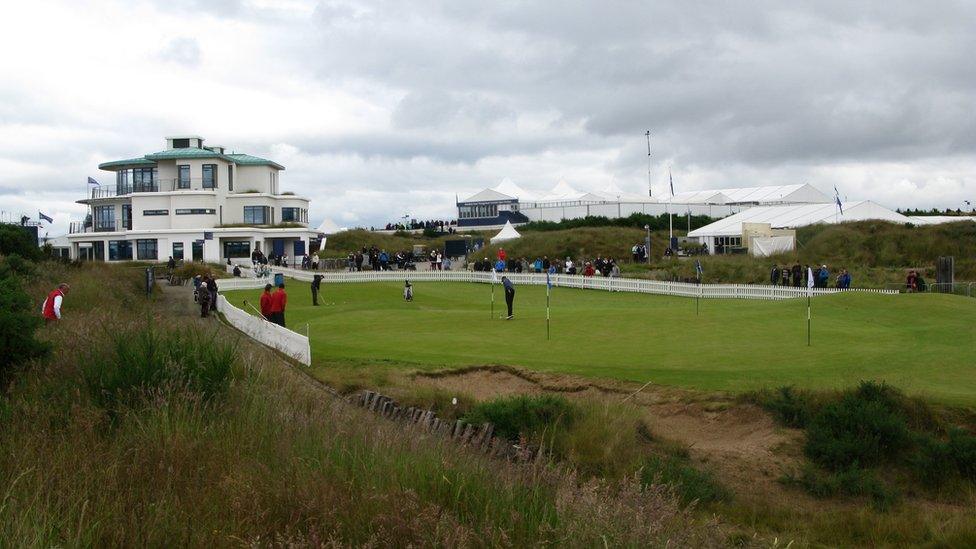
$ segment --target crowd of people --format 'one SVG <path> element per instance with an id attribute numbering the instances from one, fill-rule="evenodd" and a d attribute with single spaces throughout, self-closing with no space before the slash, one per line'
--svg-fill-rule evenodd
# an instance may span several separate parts
<path id="1" fill-rule="evenodd" d="M 807 265 L 801 266 L 798 261 L 791 266 L 787 264 L 781 266 L 774 264 L 770 271 L 770 283 L 774 285 L 798 287 L 807 287 L 826 288 L 831 285 L 831 273 L 825 263 L 819 267 Z M 844 289 L 851 287 L 851 276 L 847 269 L 841 269 L 834 278 L 833 287 Z M 813 282 L 811 286 L 809 281 L 811 273 Z"/>
<path id="2" fill-rule="evenodd" d="M 347 270 L 351 272 L 366 271 L 387 271 L 395 269 L 408 270 L 416 270 L 416 262 L 423 259 L 415 256 L 412 251 L 402 250 L 391 253 L 374 246 L 364 246 L 358 251 L 349 253 L 346 260 Z M 432 250 L 428 258 L 431 262 L 431 268 L 434 269 L 435 260 L 440 267 L 444 259 L 440 253 Z"/>
<path id="3" fill-rule="evenodd" d="M 581 261 L 579 265 L 570 257 L 566 257 L 565 260 L 551 259 L 547 256 L 537 257 L 531 261 L 524 257 L 518 258 L 510 257 L 504 249 L 500 247 L 493 262 L 487 256 L 480 260 L 476 260 L 473 265 L 473 271 L 488 272 L 493 270 L 499 272 L 524 273 L 540 273 L 563 274 L 588 276 L 619 277 L 620 273 L 619 265 L 613 258 L 598 256 L 592 260 Z"/>
<path id="4" fill-rule="evenodd" d="M 457 224 L 457 220 L 428 220 L 424 221 L 412 220 L 408 222 L 401 222 L 387 223 L 384 230 L 424 230 L 431 229 L 439 232 L 452 234 L 456 232 Z"/>
<path id="5" fill-rule="evenodd" d="M 217 302 L 218 286 L 215 278 L 211 273 L 194 276 L 192 280 L 194 287 L 194 300 L 200 306 L 201 312 L 201 317 L 208 318 L 211 311 L 217 312 Z"/>

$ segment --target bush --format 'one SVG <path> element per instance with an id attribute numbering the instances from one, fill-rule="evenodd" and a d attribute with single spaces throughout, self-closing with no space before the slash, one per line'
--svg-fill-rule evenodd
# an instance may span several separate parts
<path id="1" fill-rule="evenodd" d="M 46 343 L 36 340 L 35 331 L 43 322 L 39 314 L 39 307 L 35 307 L 30 298 L 21 285 L 20 279 L 9 274 L 5 276 L 0 275 L 0 387 L 4 384 L 12 369 L 17 365 L 37 357 L 44 356 L 50 349 Z"/>
<path id="2" fill-rule="evenodd" d="M 683 502 L 687 504 L 695 501 L 706 503 L 727 501 L 731 500 L 731 493 L 715 479 L 713 475 L 709 472 L 697 469 L 686 460 L 675 456 L 662 457 L 658 456 L 653 456 L 644 461 L 640 474 L 641 482 L 645 484 L 664 483 L 674 486 Z"/>
<path id="3" fill-rule="evenodd" d="M 792 386 L 784 386 L 777 389 L 772 395 L 766 394 L 760 394 L 757 398 L 758 402 L 763 408 L 772 413 L 779 422 L 786 426 L 794 428 L 803 428 L 807 426 L 814 412 L 808 394 L 796 391 Z"/>
<path id="4" fill-rule="evenodd" d="M 40 259 L 40 249 L 33 235 L 19 225 L 5 224 L 0 224 L 0 255 L 8 256 L 14 254 L 30 260 L 36 260 Z"/>
<path id="5" fill-rule="evenodd" d="M 942 484 L 956 473 L 956 464 L 949 443 L 937 439 L 929 435 L 918 435 L 916 439 L 915 450 L 906 460 L 915 477 L 927 484 L 937 486 Z"/>
<path id="6" fill-rule="evenodd" d="M 882 384 L 863 382 L 856 391 L 844 395 L 840 401 L 828 404 L 810 421 L 805 452 L 813 461 L 828 469 L 837 471 L 858 466 L 869 466 L 892 460 L 910 445 L 911 439 L 905 417 L 897 405 L 895 391 Z"/>
<path id="7" fill-rule="evenodd" d="M 948 446 L 950 455 L 955 463 L 960 474 L 969 480 L 976 481 L 976 437 L 959 429 L 952 429 L 949 433 L 949 439 Z"/>
<path id="8" fill-rule="evenodd" d="M 474 424 L 489 422 L 494 425 L 496 435 L 515 442 L 521 434 L 531 438 L 545 434 L 549 436 L 558 429 L 565 429 L 572 425 L 579 415 L 579 411 L 564 396 L 542 395 L 535 396 L 519 395 L 480 403 L 462 417 L 466 422 Z"/>
<path id="9" fill-rule="evenodd" d="M 799 475 L 789 475 L 782 480 L 786 483 L 800 486 L 813 496 L 821 499 L 840 496 L 857 497 L 870 497 L 875 506 L 880 510 L 888 509 L 897 501 L 898 497 L 897 493 L 888 488 L 870 471 L 856 467 L 848 467 L 832 473 L 822 474 L 812 467 L 805 467 Z"/>
<path id="10" fill-rule="evenodd" d="M 209 400 L 223 393 L 228 385 L 232 366 L 236 360 L 236 351 L 231 344 L 217 342 L 211 335 L 182 329 L 160 332 L 151 325 L 114 335 L 112 348 L 106 353 L 92 355 L 83 367 L 86 384 L 93 399 L 99 406 L 110 412 L 117 412 L 123 407 L 138 406 L 148 394 L 160 391 L 167 392 L 183 389 L 196 393 L 204 400 Z"/>

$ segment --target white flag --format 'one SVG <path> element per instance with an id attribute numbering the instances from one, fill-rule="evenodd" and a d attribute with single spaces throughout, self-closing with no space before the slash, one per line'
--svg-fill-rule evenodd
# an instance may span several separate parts
<path id="1" fill-rule="evenodd" d="M 496 283 L 498 282 L 497 271 L 498 270 L 492 269 L 492 283 Z"/>
<path id="2" fill-rule="evenodd" d="M 814 277 L 813 273 L 812 268 L 808 267 L 808 277 L 807 284 L 808 290 L 812 289 L 814 286 Z"/>

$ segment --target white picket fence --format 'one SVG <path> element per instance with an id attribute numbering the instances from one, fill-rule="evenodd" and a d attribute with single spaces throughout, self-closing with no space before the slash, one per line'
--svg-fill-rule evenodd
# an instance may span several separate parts
<path id="1" fill-rule="evenodd" d="M 311 355 L 309 338 L 258 317 L 232 305 L 223 295 L 218 295 L 218 310 L 231 325 L 258 342 L 277 350 L 307 366 L 311 364 Z M 234 282 L 253 279 L 234 279 L 226 282 Z M 222 279 L 220 289 L 232 289 L 226 287 Z"/>
<path id="2" fill-rule="evenodd" d="M 551 276 L 553 286 L 557 287 L 703 298 L 774 300 L 805 297 L 809 294 L 807 288 L 737 284 L 698 284 L 626 278 L 590 277 L 575 275 L 556 274 Z M 325 283 L 401 282 L 408 280 L 415 282 L 450 282 L 491 283 L 492 273 L 465 271 L 398 271 L 319 272 Z M 273 278 L 247 278 L 222 279 L 218 282 L 220 290 L 258 288 L 273 282 Z M 546 285 L 546 275 L 534 273 L 504 274 L 517 285 Z M 810 291 L 813 296 L 818 296 L 843 292 L 858 292 L 884 294 L 897 294 L 898 290 L 882 289 L 859 289 L 815 288 Z M 272 272 L 279 272 L 295 280 L 310 282 L 315 272 L 278 267 L 274 267 Z"/>

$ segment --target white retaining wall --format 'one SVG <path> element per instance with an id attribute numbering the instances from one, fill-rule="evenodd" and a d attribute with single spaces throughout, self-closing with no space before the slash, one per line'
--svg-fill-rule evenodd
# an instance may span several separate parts
<path id="1" fill-rule="evenodd" d="M 772 300 L 806 297 L 809 291 L 805 288 L 759 285 L 731 284 L 698 284 L 637 279 L 557 274 L 552 276 L 553 287 L 560 287 L 641 293 L 687 297 Z M 323 278 L 323 283 L 381 282 L 385 281 L 400 282 L 407 280 L 419 282 L 432 281 L 490 283 L 492 279 L 492 273 L 464 271 L 396 271 L 333 272 L 318 272 Z M 273 278 L 251 279 L 220 279 L 219 290 L 258 288 L 273 282 Z M 504 273 L 517 285 L 545 285 L 546 274 L 524 273 Z M 815 296 L 846 292 L 861 292 L 885 294 L 897 294 L 898 290 L 878 289 L 861 289 L 813 288 L 810 293 Z M 287 277 L 309 283 L 316 272 L 276 267 L 272 271 L 282 273 Z"/>
<path id="2" fill-rule="evenodd" d="M 232 326 L 259 342 L 279 351 L 307 366 L 311 364 L 310 344 L 307 337 L 239 309 L 230 303 L 223 295 L 218 295 L 218 310 Z M 233 279 L 227 281 L 221 280 L 220 289 L 234 289 L 245 286 L 225 286 L 226 282 L 253 282 L 257 279 Z"/>

